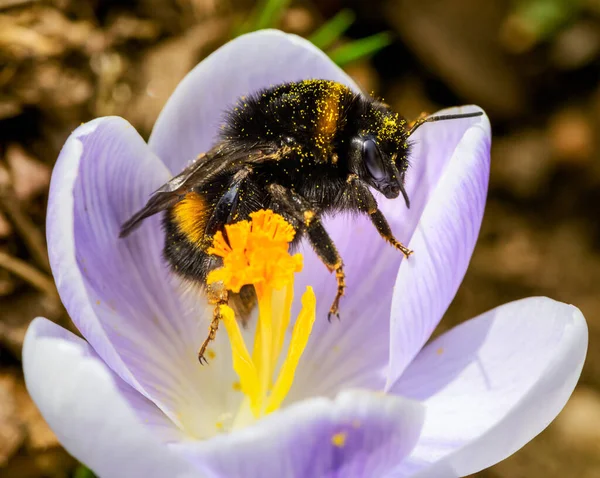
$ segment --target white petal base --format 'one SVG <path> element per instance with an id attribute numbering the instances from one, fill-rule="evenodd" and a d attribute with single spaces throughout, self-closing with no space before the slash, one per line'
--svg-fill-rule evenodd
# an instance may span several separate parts
<path id="1" fill-rule="evenodd" d="M 23 364 L 27 389 L 45 419 L 67 451 L 90 468 L 100 478 L 138 477 L 151 478 L 203 478 L 205 474 L 162 444 L 141 423 L 119 390 L 118 384 L 120 379 L 106 367 L 87 343 L 67 331 L 45 319 L 39 318 L 32 322 L 26 336 L 23 351 Z M 129 388 L 122 380 L 120 386 Z"/>

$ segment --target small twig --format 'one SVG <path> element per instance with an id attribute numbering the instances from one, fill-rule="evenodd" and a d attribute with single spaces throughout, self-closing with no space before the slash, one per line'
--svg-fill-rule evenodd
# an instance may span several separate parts
<path id="1" fill-rule="evenodd" d="M 0 251 L 0 268 L 3 268 L 20 277 L 41 291 L 49 296 L 54 297 L 58 296 L 54 281 L 27 263 L 4 252 Z"/>
<path id="2" fill-rule="evenodd" d="M 13 189 L 5 186 L 0 188 L 0 208 L 6 215 L 24 241 L 37 265 L 47 272 L 51 271 L 44 237 L 36 226 L 26 214 L 21 209 L 19 200 L 15 197 Z"/>

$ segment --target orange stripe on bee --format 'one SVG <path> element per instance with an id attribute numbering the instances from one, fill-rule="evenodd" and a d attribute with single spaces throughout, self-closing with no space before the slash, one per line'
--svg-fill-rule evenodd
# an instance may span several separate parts
<path id="1" fill-rule="evenodd" d="M 326 144 L 332 141 L 338 127 L 340 102 L 340 98 L 344 87 L 336 83 L 331 83 L 328 88 L 324 91 L 323 95 L 317 105 L 317 113 L 316 134 L 319 140 Z"/>
<path id="2" fill-rule="evenodd" d="M 200 243 L 203 238 L 207 218 L 208 210 L 207 206 L 203 198 L 194 191 L 185 195 L 185 197 L 173 207 L 173 218 L 179 229 L 187 238 L 191 243 Z"/>

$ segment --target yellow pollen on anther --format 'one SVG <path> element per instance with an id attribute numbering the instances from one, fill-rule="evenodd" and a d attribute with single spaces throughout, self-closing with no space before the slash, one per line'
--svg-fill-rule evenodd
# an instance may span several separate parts
<path id="1" fill-rule="evenodd" d="M 292 256 L 288 253 L 289 245 L 295 235 L 295 231 L 291 225 L 285 221 L 283 217 L 268 210 L 262 210 L 251 214 L 251 221 L 242 221 L 225 226 L 227 241 L 221 231 L 215 234 L 213 245 L 207 252 L 223 258 L 223 267 L 208 274 L 207 283 L 212 283 L 222 281 L 227 289 L 237 293 L 243 285 L 250 284 L 270 288 L 280 289 L 290 281 L 294 273 L 302 270 L 302 257 L 299 253 Z"/>
<path id="2" fill-rule="evenodd" d="M 333 445 L 340 448 L 344 446 L 346 441 L 347 435 L 345 432 L 340 432 L 333 435 L 331 441 Z"/>
<path id="3" fill-rule="evenodd" d="M 245 410 L 249 410 L 255 419 L 279 409 L 292 386 L 297 367 L 308 342 L 316 316 L 316 299 L 312 288 L 308 287 L 302 297 L 302 308 L 296 320 L 285 356 L 280 360 L 286 340 L 286 332 L 290 324 L 293 299 L 294 274 L 302 269 L 302 258 L 301 254 L 289 255 L 289 246 L 295 235 L 295 230 L 283 217 L 269 210 L 261 210 L 250 215 L 250 219 L 225 226 L 226 235 L 216 232 L 209 253 L 223 258 L 223 267 L 208 274 L 207 283 L 222 282 L 226 289 L 237 293 L 245 285 L 253 285 L 256 292 L 259 312 L 253 346 L 250 353 L 232 309 L 227 306 L 221 306 L 222 319 L 231 344 L 233 368 L 240 380 L 233 387 L 242 391 L 246 397 L 234 423 L 247 422 Z"/>

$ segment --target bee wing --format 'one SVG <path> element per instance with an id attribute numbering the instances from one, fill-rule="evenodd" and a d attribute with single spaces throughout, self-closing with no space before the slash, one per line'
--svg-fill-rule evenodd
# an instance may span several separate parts
<path id="1" fill-rule="evenodd" d="M 201 187 L 219 175 L 228 171 L 238 169 L 245 164 L 254 164 L 272 160 L 279 160 L 288 153 L 289 148 L 277 148 L 272 145 L 265 145 L 261 147 L 255 146 L 248 148 L 235 148 L 218 146 L 206 153 L 202 154 L 181 172 L 155 191 L 151 196 L 145 206 L 122 225 L 119 237 L 126 237 L 137 228 L 144 219 L 172 207 L 194 188 Z"/>
<path id="2" fill-rule="evenodd" d="M 185 188 L 196 180 L 202 175 L 210 176 L 219 164 L 221 162 L 215 159 L 223 159 L 218 150 L 217 152 L 202 153 L 193 161 L 179 174 L 170 179 L 169 181 L 156 190 L 153 194 L 154 195 L 158 193 L 169 193 L 178 191 Z M 196 186 L 198 184 L 194 184 L 192 187 Z"/>
<path id="3" fill-rule="evenodd" d="M 144 207 L 136 213 L 121 226 L 119 237 L 126 237 L 138 227 L 144 219 L 167 209 L 173 206 L 178 202 L 193 188 L 201 186 L 207 181 L 226 168 L 231 163 L 218 151 L 212 151 L 207 153 L 203 153 L 179 174 L 160 187 L 153 193 Z"/>

